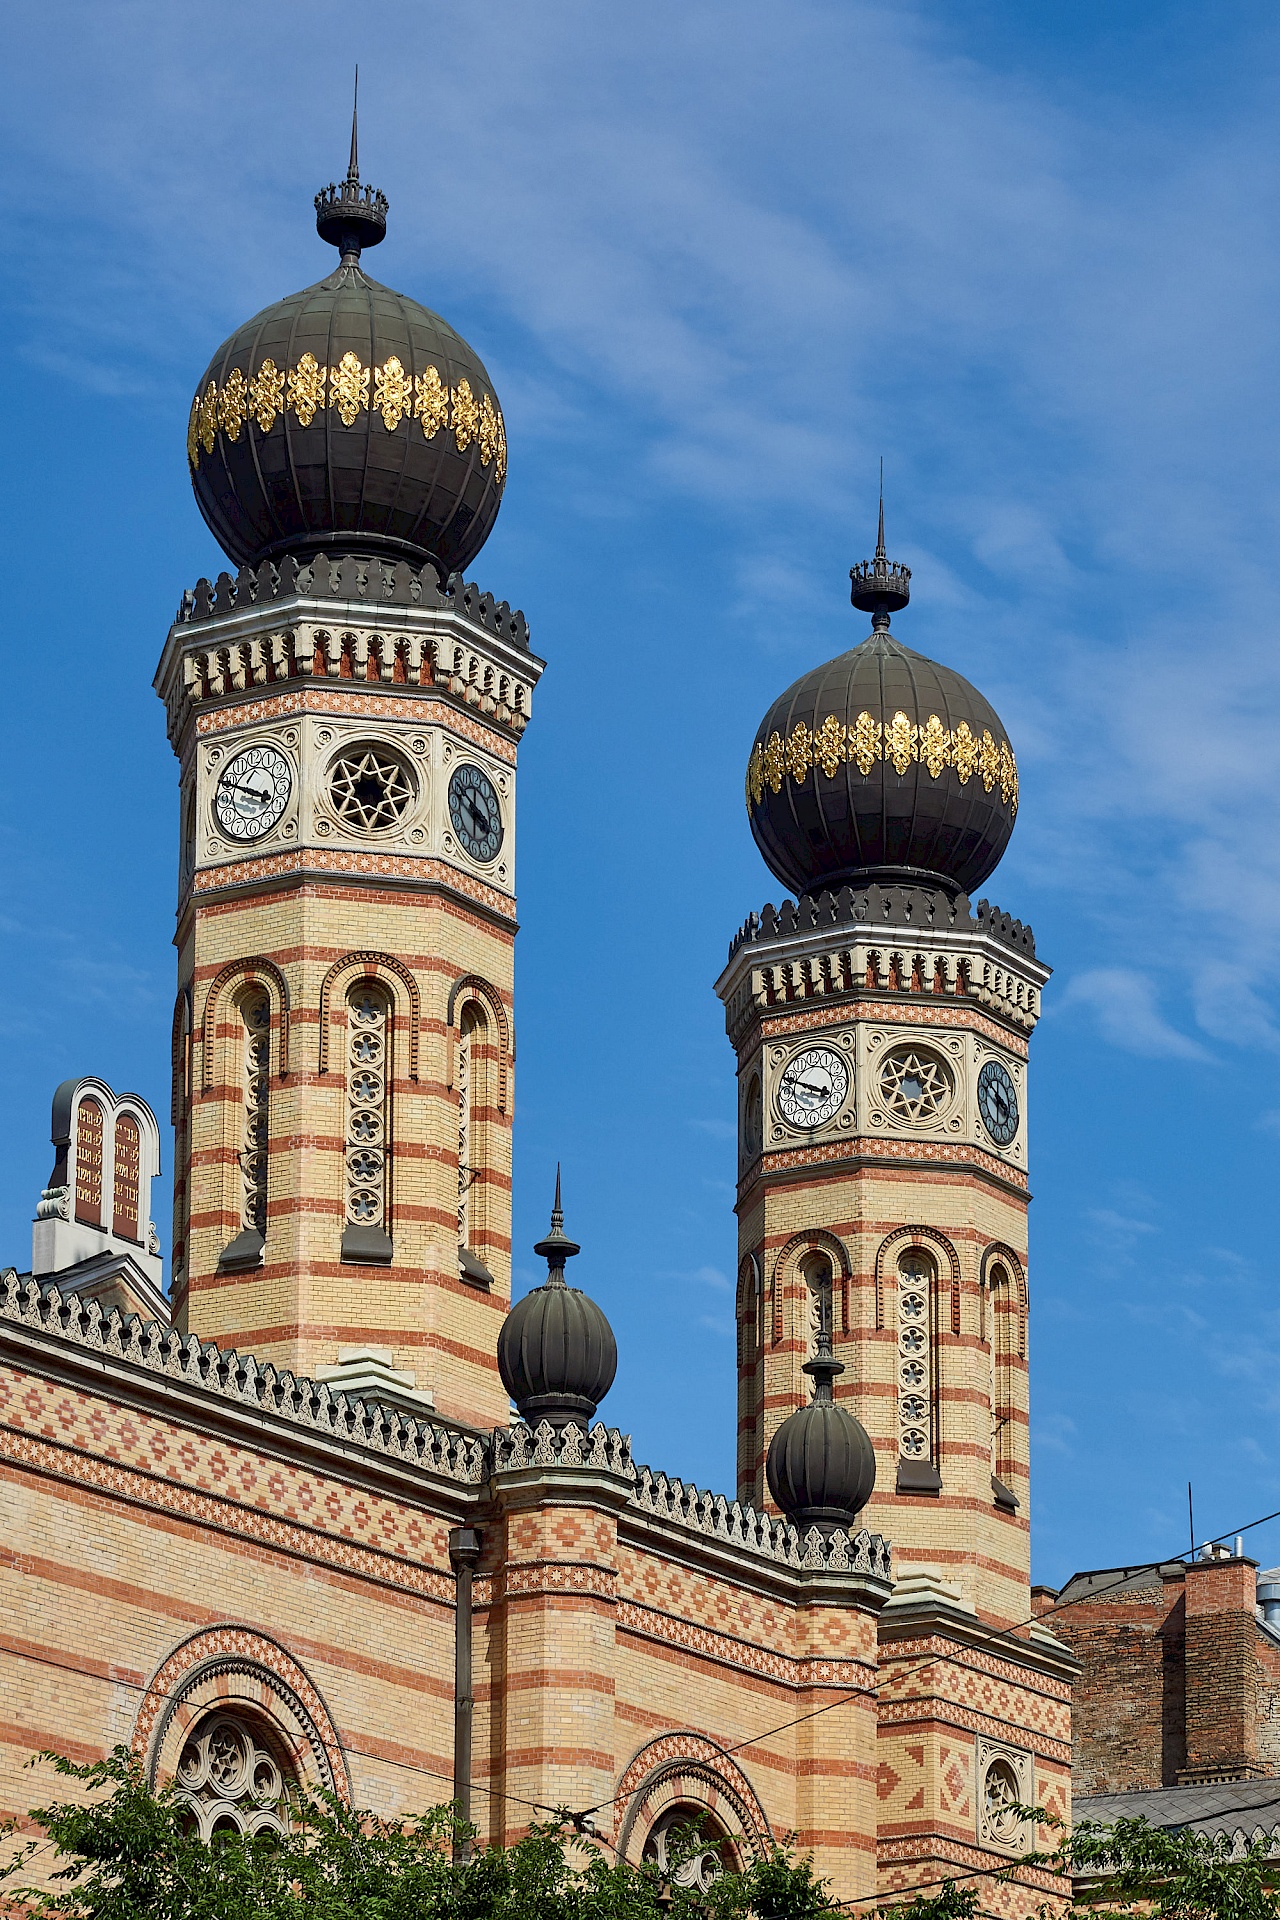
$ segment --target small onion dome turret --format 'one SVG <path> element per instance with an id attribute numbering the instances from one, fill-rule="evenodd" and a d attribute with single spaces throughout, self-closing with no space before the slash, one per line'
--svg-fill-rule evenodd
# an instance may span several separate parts
<path id="1" fill-rule="evenodd" d="M 971 893 L 990 875 L 1008 844 L 1019 804 L 1016 762 L 1000 718 L 966 679 L 901 645 L 889 630 L 890 614 L 909 602 L 910 572 L 885 558 L 882 504 L 876 557 L 852 569 L 852 603 L 873 616 L 873 632 L 862 645 L 805 674 L 775 701 L 758 728 L 747 769 L 747 805 L 753 836 L 774 876 L 799 895 L 881 880 Z"/>
<path id="2" fill-rule="evenodd" d="M 558 1428 L 572 1421 L 586 1426 L 613 1383 L 618 1363 L 614 1334 L 603 1311 L 581 1290 L 567 1286 L 564 1276 L 565 1261 L 581 1249 L 564 1234 L 558 1169 L 550 1232 L 533 1250 L 548 1261 L 548 1281 L 521 1299 L 505 1318 L 498 1340 L 498 1362 L 503 1383 L 523 1418 L 532 1426 L 545 1419 Z"/>
<path id="3" fill-rule="evenodd" d="M 305 559 L 325 550 L 435 563 L 444 577 L 469 565 L 492 529 L 502 497 L 507 461 L 505 429 L 493 384 L 474 350 L 438 315 L 366 275 L 360 254 L 384 238 L 388 202 L 382 192 L 359 183 L 354 120 L 347 178 L 316 195 L 317 231 L 340 251 L 338 267 L 327 278 L 268 307 L 235 331 L 212 357 L 192 401 L 186 446 L 196 502 L 216 539 L 234 563 L 254 566 L 289 553 Z"/>
<path id="4" fill-rule="evenodd" d="M 769 1489 L 778 1507 L 801 1531 L 816 1525 L 822 1533 L 849 1527 L 872 1495 L 877 1467 L 871 1439 L 858 1420 L 833 1401 L 832 1381 L 846 1369 L 833 1357 L 829 1331 L 819 1331 L 815 1356 L 802 1369 L 816 1381 L 813 1400 L 790 1415 L 775 1432 L 768 1451 L 766 1469 Z"/>

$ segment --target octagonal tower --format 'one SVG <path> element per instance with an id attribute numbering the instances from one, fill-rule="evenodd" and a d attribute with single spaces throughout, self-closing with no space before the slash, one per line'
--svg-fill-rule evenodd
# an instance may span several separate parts
<path id="1" fill-rule="evenodd" d="M 494 523 L 506 474 L 506 436 L 494 388 L 477 355 L 440 317 L 367 277 L 360 253 L 384 237 L 387 200 L 359 182 L 354 131 L 348 178 L 317 196 L 317 228 L 341 255 L 334 273 L 241 326 L 216 353 L 193 398 L 187 449 L 197 503 L 238 570 L 185 595 L 156 675 L 181 773 L 179 992 L 174 1017 L 174 1306 L 179 1321 L 201 1336 L 368 1396 L 489 1426 L 507 1417 L 494 1347 L 509 1296 L 516 755 L 540 671 L 523 618 L 461 578 Z"/>

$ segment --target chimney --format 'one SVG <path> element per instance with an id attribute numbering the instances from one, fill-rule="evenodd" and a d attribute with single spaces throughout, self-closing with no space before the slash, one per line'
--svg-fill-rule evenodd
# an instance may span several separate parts
<path id="1" fill-rule="evenodd" d="M 1256 1588 L 1257 1561 L 1218 1547 L 1187 1566 L 1185 1584 L 1186 1763 L 1178 1776 L 1180 1785 L 1263 1777 L 1267 1773 L 1259 1752 L 1259 1671 L 1257 1651 Z"/>

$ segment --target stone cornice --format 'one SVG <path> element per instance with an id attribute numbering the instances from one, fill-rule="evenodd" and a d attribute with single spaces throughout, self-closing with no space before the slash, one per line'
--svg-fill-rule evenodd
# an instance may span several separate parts
<path id="1" fill-rule="evenodd" d="M 116 1402 L 183 1423 L 208 1436 L 241 1445 L 460 1520 L 473 1511 L 487 1471 L 487 1437 L 347 1398 L 323 1386 L 150 1322 L 102 1311 L 96 1302 L 62 1296 L 56 1285 L 21 1280 L 11 1271 L 0 1277 L 0 1358 L 84 1393 L 109 1395 Z"/>
<path id="2" fill-rule="evenodd" d="M 888 1138 L 858 1137 L 766 1153 L 739 1179 L 737 1210 L 742 1212 L 752 1206 L 757 1185 L 771 1186 L 868 1171 L 895 1171 L 918 1172 L 941 1167 L 987 1182 L 1025 1204 L 1031 1199 L 1026 1174 L 972 1144 L 943 1141 L 914 1141 L 896 1135 Z"/>
<path id="3" fill-rule="evenodd" d="M 922 1670 L 951 1656 L 936 1644 L 941 1641 L 969 1649 L 987 1670 L 997 1672 L 1004 1662 L 1017 1668 L 1020 1685 L 1027 1668 L 1068 1691 L 1081 1670 L 1081 1664 L 1068 1648 L 1048 1634 L 1032 1632 L 1030 1637 L 997 1627 L 939 1595 L 893 1603 L 880 1615 L 879 1632 L 882 1665 L 887 1655 L 910 1662 L 903 1678 L 910 1678 L 910 1665 L 920 1658 Z M 885 1702 L 912 1697 L 891 1691 L 896 1679 L 890 1667 L 882 1675 L 882 1696 Z M 1069 1699 L 1069 1692 L 1060 1690 L 1054 1697 Z"/>
<path id="4" fill-rule="evenodd" d="M 949 1009 L 979 1008 L 1020 1037 L 1031 1032 L 1039 1016 L 1040 994 L 1052 970 L 1036 959 L 1029 931 L 983 901 L 973 916 L 964 897 L 954 902 L 921 889 L 877 888 L 861 893 L 826 894 L 751 916 L 736 938 L 715 989 L 725 1006 L 727 1031 L 738 1047 L 756 1019 L 817 1001 L 852 1010 L 864 999 L 892 998 Z M 904 910 L 914 901 L 918 911 Z"/>
<path id="5" fill-rule="evenodd" d="M 201 869 L 184 891 L 179 904 L 180 921 L 191 905 L 205 906 L 230 900 L 249 889 L 254 895 L 316 884 L 344 888 L 367 886 L 385 890 L 407 890 L 416 895 L 448 895 L 512 936 L 518 929 L 513 899 L 437 857 L 378 852 L 357 853 L 340 850 L 291 847 L 285 850 Z"/>
<path id="6" fill-rule="evenodd" d="M 260 696 L 259 689 L 310 680 L 342 682 L 349 687 L 379 687 L 407 698 L 423 691 L 479 714 L 509 739 L 518 739 L 528 722 L 532 692 L 546 664 L 529 650 L 524 619 L 459 579 L 416 599 L 359 598 L 342 590 L 343 569 L 358 566 L 345 560 L 330 567 L 336 590 L 324 598 L 309 590 L 309 571 L 304 569 L 292 591 L 254 600 L 240 595 L 226 574 L 206 599 L 204 614 L 186 613 L 169 631 L 153 685 L 167 707 L 169 739 L 178 752 L 193 715 L 206 706 Z"/>

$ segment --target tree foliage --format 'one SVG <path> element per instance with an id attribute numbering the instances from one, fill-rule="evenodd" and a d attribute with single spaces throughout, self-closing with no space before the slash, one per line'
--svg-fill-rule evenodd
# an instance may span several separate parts
<path id="1" fill-rule="evenodd" d="M 536 1824 L 510 1847 L 476 1848 L 464 1862 L 454 1860 L 456 1842 L 473 1837 L 448 1807 L 432 1809 L 414 1821 L 398 1822 L 349 1808 L 331 1795 L 297 1800 L 287 1836 L 221 1836 L 208 1845 L 194 1833 L 182 1798 L 173 1788 L 153 1794 L 135 1755 L 122 1746 L 101 1762 L 82 1766 L 55 1755 L 41 1756 L 88 1792 L 32 1812 L 48 1839 L 27 1843 L 0 1872 L 0 1898 L 8 1915 L 44 1920 L 513 1920 L 793 1920 L 812 1920 L 828 1910 L 824 1889 L 809 1865 L 776 1846 L 740 1871 L 726 1871 L 705 1891 L 679 1884 L 674 1868 L 706 1848 L 694 1829 L 671 1837 L 670 1880 L 652 1863 L 627 1865 L 559 1819 Z M 57 1850 L 52 1873 L 42 1857 L 46 1848 Z"/>
<path id="2" fill-rule="evenodd" d="M 1249 1841 L 1239 1853 L 1227 1833 L 1207 1833 L 1189 1828 L 1157 1828 L 1142 1818 L 1126 1818 L 1108 1824 L 1082 1819 L 1062 1843 L 1064 1867 L 1076 1877 L 1075 1907 L 1095 1920 L 1117 1920 L 1121 1916 L 1149 1914 L 1169 1920 L 1277 1920 L 1280 1910 L 1275 1887 L 1280 1863 L 1270 1837 Z"/>

